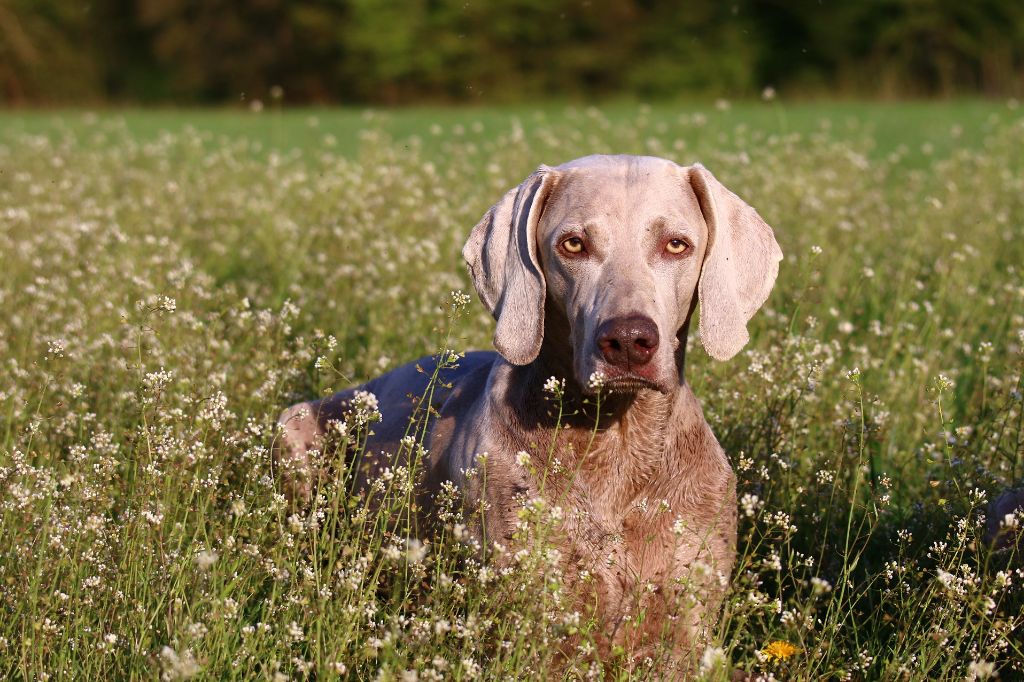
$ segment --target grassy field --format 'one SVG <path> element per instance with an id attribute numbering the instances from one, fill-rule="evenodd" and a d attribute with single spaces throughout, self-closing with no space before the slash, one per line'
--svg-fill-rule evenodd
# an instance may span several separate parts
<path id="1" fill-rule="evenodd" d="M 7 135 L 71 133 L 88 145 L 94 121 L 116 119 L 137 140 L 154 140 L 167 131 L 180 132 L 190 127 L 202 132 L 208 145 L 222 145 L 226 140 L 255 142 L 259 151 L 274 149 L 327 149 L 351 159 L 364 147 L 359 136 L 368 129 L 379 130 L 400 143 L 417 137 L 426 153 L 435 163 L 450 143 L 466 141 L 484 145 L 516 126 L 532 137 L 552 127 L 574 126 L 582 132 L 600 133 L 598 116 L 613 124 L 628 122 L 640 129 L 613 136 L 597 134 L 588 143 L 622 153 L 645 151 L 642 145 L 629 150 L 619 145 L 645 143 L 645 134 L 660 138 L 687 130 L 686 119 L 698 118 L 700 134 L 682 136 L 686 149 L 704 153 L 721 147 L 739 128 L 764 134 L 809 134 L 827 126 L 839 132 L 839 138 L 856 137 L 870 157 L 882 156 L 901 149 L 903 164 L 920 165 L 932 155 L 946 155 L 960 147 L 978 147 L 995 120 L 1011 118 L 1018 105 L 975 100 L 954 100 L 946 102 L 917 101 L 884 103 L 849 102 L 780 104 L 776 102 L 711 102 L 647 107 L 620 101 L 596 109 L 577 105 L 550 104 L 535 107 L 419 108 L 388 110 L 264 108 L 259 114 L 235 110 L 120 110 L 96 113 L 56 111 L 0 111 L 0 122 Z"/>
<path id="2" fill-rule="evenodd" d="M 0 631 L 0 677 L 18 679 L 542 679 L 566 655 L 569 678 L 649 679 L 658 660 L 630 668 L 628 652 L 599 661 L 588 644 L 592 620 L 566 607 L 563 566 L 533 543 L 516 569 L 495 571 L 465 542 L 457 507 L 435 537 L 412 538 L 334 481 L 308 510 L 293 510 L 280 494 L 268 458 L 277 413 L 290 402 L 344 387 L 424 354 L 489 347 L 493 323 L 475 300 L 466 311 L 451 303 L 452 290 L 471 291 L 459 254 L 462 242 L 485 209 L 538 165 L 596 152 L 648 153 L 705 165 L 767 218 L 786 254 L 773 295 L 752 322 L 749 348 L 729 363 L 714 363 L 693 340 L 686 373 L 739 476 L 740 556 L 719 629 L 700 669 L 705 679 L 727 679 L 731 667 L 783 679 L 1015 679 L 1024 674 L 1021 560 L 1013 550 L 992 551 L 982 539 L 985 501 L 1024 478 L 1024 112 L 1011 104 L 970 101 L 947 104 L 742 104 L 639 107 L 380 111 L 144 111 L 0 113 Z M 411 482 L 401 470 L 377 491 L 382 509 L 402 508 Z M 323 453 L 340 460 L 367 429 L 354 414 L 348 435 Z M 551 524 L 551 509 L 523 512 L 526 526 Z M 558 651 L 567 633 L 581 636 L 578 651 Z"/>

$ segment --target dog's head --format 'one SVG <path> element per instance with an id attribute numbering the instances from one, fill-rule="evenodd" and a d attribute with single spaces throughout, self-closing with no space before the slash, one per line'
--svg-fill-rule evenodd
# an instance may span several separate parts
<path id="1" fill-rule="evenodd" d="M 680 380 L 677 352 L 697 298 L 700 304 L 700 338 L 709 355 L 722 361 L 735 355 L 748 341 L 746 323 L 770 294 L 782 255 L 771 229 L 751 207 L 728 190 L 700 165 L 684 167 L 655 156 L 588 156 L 553 168 L 543 166 L 494 205 L 473 230 L 463 250 L 479 297 L 498 322 L 493 342 L 503 357 L 517 366 L 532 363 L 541 351 L 545 330 L 545 308 L 565 317 L 570 336 L 567 340 L 576 381 L 585 387 L 593 373 L 600 373 L 608 387 L 625 392 L 649 387 L 668 393 Z"/>

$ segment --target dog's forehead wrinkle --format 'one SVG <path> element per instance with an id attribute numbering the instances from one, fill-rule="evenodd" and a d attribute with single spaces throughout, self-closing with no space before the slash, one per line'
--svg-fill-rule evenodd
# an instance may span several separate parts
<path id="1" fill-rule="evenodd" d="M 689 216 L 696 202 L 692 195 L 687 197 L 677 173 L 673 169 L 674 165 L 659 159 L 656 167 L 648 168 L 650 161 L 620 161 L 620 157 L 594 157 L 597 161 L 570 165 L 559 185 L 558 195 L 553 199 L 549 225 L 563 229 L 581 228 L 587 231 L 588 237 L 596 239 L 619 238 L 620 233 L 646 235 L 670 228 L 684 227 L 693 220 Z"/>

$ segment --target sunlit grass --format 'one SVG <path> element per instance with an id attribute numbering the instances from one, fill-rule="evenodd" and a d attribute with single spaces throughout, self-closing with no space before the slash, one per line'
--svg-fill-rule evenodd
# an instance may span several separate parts
<path id="1" fill-rule="evenodd" d="M 953 679 L 1022 673 L 1020 562 L 1011 549 L 992 553 L 982 539 L 984 502 L 1024 477 L 1021 377 L 1024 363 L 1024 118 L 1006 105 L 980 104 L 935 111 L 948 140 L 921 133 L 927 106 L 905 120 L 906 145 L 888 117 L 884 137 L 839 105 L 796 108 L 763 104 L 715 108 L 484 112 L 436 120 L 310 112 L 191 116 L 187 113 L 21 115 L 0 134 L 0 602 L 0 675 L 25 679 L 186 678 L 519 679 L 545 677 L 556 663 L 573 675 L 648 678 L 646 663 L 595 659 L 589 613 L 575 613 L 563 591 L 565 569 L 535 537 L 559 512 L 539 504 L 524 510 L 524 553 L 508 571 L 481 562 L 453 493 L 436 530 L 409 528 L 412 471 L 398 471 L 375 487 L 376 506 L 351 494 L 341 474 L 324 485 L 311 509 L 297 512 L 282 497 L 269 459 L 276 415 L 290 402 L 346 387 L 421 355 L 488 347 L 493 323 L 475 300 L 464 313 L 449 304 L 451 290 L 471 290 L 459 254 L 465 235 L 487 207 L 538 165 L 596 152 L 648 153 L 705 165 L 767 218 L 786 254 L 773 295 L 751 325 L 751 346 L 730 363 L 715 363 L 691 342 L 686 373 L 739 477 L 740 557 L 719 630 L 700 666 L 711 680 L 738 668 L 788 679 Z M 358 447 L 372 422 L 355 416 L 324 454 L 342 473 L 345 447 Z M 406 445 L 414 455 L 422 444 L 415 429 Z"/>

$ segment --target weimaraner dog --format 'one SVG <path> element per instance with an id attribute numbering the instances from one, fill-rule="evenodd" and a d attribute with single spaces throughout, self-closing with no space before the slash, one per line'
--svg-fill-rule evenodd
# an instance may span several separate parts
<path id="1" fill-rule="evenodd" d="M 721 361 L 735 356 L 748 341 L 746 323 L 770 295 L 782 255 L 771 228 L 746 204 L 700 165 L 686 167 L 655 157 L 596 155 L 537 170 L 490 209 L 473 230 L 463 250 L 479 298 L 496 319 L 495 352 L 470 352 L 442 376 L 447 386 L 433 395 L 439 414 L 431 424 L 423 482 L 423 514 L 430 516 L 430 494 L 448 480 L 460 487 L 471 509 L 485 509 L 479 529 L 487 546 L 510 544 L 523 501 L 540 497 L 563 510 L 557 541 L 567 576 L 582 600 L 597 605 L 602 651 L 620 646 L 636 660 L 667 645 L 679 670 L 687 670 L 704 647 L 734 562 L 736 523 L 735 479 L 729 464 L 684 376 L 686 335 L 698 302 L 700 339 L 709 356 Z M 358 387 L 321 400 L 294 405 L 281 414 L 283 433 L 276 457 L 292 496 L 308 499 L 319 466 L 310 462 L 329 420 L 342 418 L 356 389 L 375 393 L 383 416 L 364 451 L 373 455 L 364 472 L 392 465 L 409 419 L 435 365 L 422 358 Z M 562 428 L 557 428 L 551 399 L 544 388 L 550 377 L 564 379 Z M 465 476 L 485 453 L 485 476 Z M 599 416 L 594 414 L 597 390 L 601 397 Z"/>

